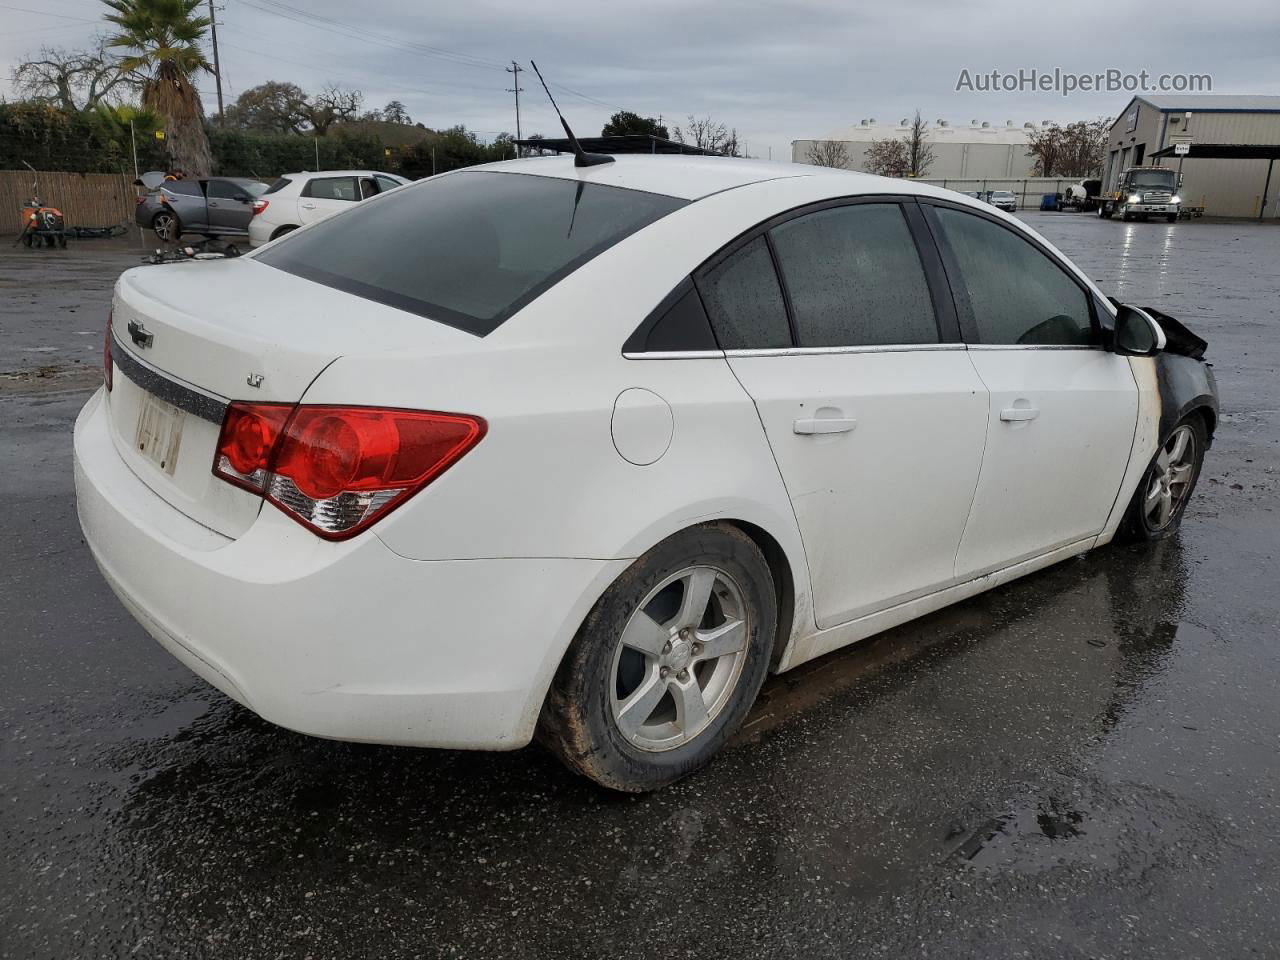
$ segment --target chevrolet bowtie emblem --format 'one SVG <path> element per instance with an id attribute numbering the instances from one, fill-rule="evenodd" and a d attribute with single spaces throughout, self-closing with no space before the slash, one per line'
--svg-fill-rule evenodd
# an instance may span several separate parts
<path id="1" fill-rule="evenodd" d="M 144 348 L 152 346 L 154 339 L 154 335 L 146 330 L 144 325 L 136 321 L 130 321 L 127 326 L 128 332 L 134 344 Z"/>

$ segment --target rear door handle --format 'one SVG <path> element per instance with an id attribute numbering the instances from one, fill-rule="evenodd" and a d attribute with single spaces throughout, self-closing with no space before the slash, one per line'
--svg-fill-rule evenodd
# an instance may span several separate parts
<path id="1" fill-rule="evenodd" d="M 1040 409 L 1033 407 L 1009 407 L 1000 411 L 1000 420 L 1008 422 L 1020 422 L 1034 420 L 1040 415 Z"/>
<path id="2" fill-rule="evenodd" d="M 850 418 L 807 418 L 805 419 L 796 419 L 793 424 L 794 433 L 802 435 L 829 434 L 851 432 L 856 426 L 856 419 Z"/>
<path id="3" fill-rule="evenodd" d="M 305 203 L 301 205 L 305 209 L 315 209 L 315 203 Z"/>

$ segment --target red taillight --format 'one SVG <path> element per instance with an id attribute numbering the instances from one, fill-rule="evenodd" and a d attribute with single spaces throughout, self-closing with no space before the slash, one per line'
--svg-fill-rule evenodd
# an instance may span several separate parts
<path id="1" fill-rule="evenodd" d="M 113 329 L 112 324 L 113 312 L 109 311 L 108 320 L 105 330 L 103 352 L 103 364 L 104 382 L 108 393 L 113 389 L 113 370 L 112 349 Z"/>
<path id="2" fill-rule="evenodd" d="M 223 423 L 215 456 L 214 474 L 233 483 L 259 493 L 264 492 L 269 477 L 268 470 L 275 445 L 293 408 L 287 404 L 251 404 L 233 403 L 229 407 Z"/>
<path id="3" fill-rule="evenodd" d="M 457 414 L 359 407 L 312 406 L 258 405 L 232 403 L 223 424 L 214 466 L 215 475 L 251 490 L 263 491 L 269 501 L 320 536 L 337 540 L 355 535 L 421 490 L 479 442 L 487 429 L 484 419 Z"/>
<path id="4" fill-rule="evenodd" d="M 269 205 L 269 201 L 262 199 L 253 200 L 253 211 L 251 216 L 255 216 L 261 214 Z"/>

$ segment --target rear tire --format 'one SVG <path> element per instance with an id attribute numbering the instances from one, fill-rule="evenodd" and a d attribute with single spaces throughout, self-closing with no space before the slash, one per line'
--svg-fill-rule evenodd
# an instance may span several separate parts
<path id="1" fill-rule="evenodd" d="M 158 239 L 164 244 L 175 242 L 181 237 L 181 224 L 176 214 L 165 212 L 159 212 L 153 218 L 151 224 L 152 229 Z"/>
<path id="2" fill-rule="evenodd" d="M 292 225 L 287 225 L 279 228 L 272 233 L 270 239 L 273 240 L 292 232 L 298 228 Z"/>
<path id="3" fill-rule="evenodd" d="M 588 615 L 554 677 L 539 723 L 538 738 L 572 769 L 611 789 L 636 793 L 664 787 L 706 765 L 745 718 L 767 673 L 776 629 L 776 602 L 772 574 L 758 546 L 738 528 L 720 522 L 695 526 L 667 538 L 634 562 L 607 590 Z"/>
<path id="4" fill-rule="evenodd" d="M 1166 216 L 1166 221 L 1171 224 L 1176 222 L 1178 218 L 1178 214 L 1170 214 Z"/>
<path id="5" fill-rule="evenodd" d="M 1169 537 L 1178 530 L 1188 502 L 1193 492 L 1201 470 L 1208 439 L 1205 421 L 1200 413 L 1194 411 L 1179 423 L 1157 451 L 1134 493 L 1118 531 L 1119 538 L 1130 542 L 1153 541 Z"/>

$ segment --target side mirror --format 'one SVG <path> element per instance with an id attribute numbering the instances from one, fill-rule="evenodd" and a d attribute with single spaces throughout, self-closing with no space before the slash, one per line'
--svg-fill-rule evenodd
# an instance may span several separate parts
<path id="1" fill-rule="evenodd" d="M 1120 355 L 1141 356 L 1152 356 L 1166 347 L 1166 337 L 1161 327 L 1151 316 L 1141 309 L 1126 305 L 1121 305 L 1116 316 L 1114 338 L 1113 342 L 1114 352 Z"/>

